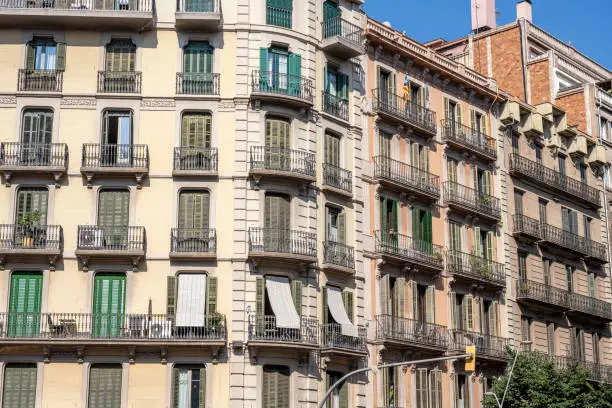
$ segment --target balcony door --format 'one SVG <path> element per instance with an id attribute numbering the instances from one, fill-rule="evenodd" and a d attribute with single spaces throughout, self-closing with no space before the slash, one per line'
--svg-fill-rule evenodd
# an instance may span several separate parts
<path id="1" fill-rule="evenodd" d="M 8 337 L 26 337 L 30 338 L 38 336 L 40 331 L 40 319 L 43 277 L 41 272 L 13 272 L 11 276 L 9 304 Z"/>
<path id="2" fill-rule="evenodd" d="M 267 252 L 290 252 L 292 243 L 291 230 L 290 232 L 291 224 L 290 197 L 283 194 L 268 193 L 265 197 L 264 220 L 264 250 Z"/>
<path id="3" fill-rule="evenodd" d="M 209 244 L 208 240 L 210 193 L 207 191 L 182 191 L 179 196 L 178 229 L 179 227 L 177 244 L 180 250 L 185 250 L 189 252 L 207 252 Z"/>
<path id="4" fill-rule="evenodd" d="M 432 235 L 432 216 L 431 211 L 422 209 L 417 207 L 413 207 L 412 212 L 412 249 L 423 252 L 427 254 L 433 254 Z"/>
<path id="5" fill-rule="evenodd" d="M 330 0 L 326 0 L 323 5 L 324 31 L 324 38 L 326 38 L 342 34 L 341 29 L 341 11 L 337 1 Z"/>
<path id="6" fill-rule="evenodd" d="M 418 285 L 414 281 L 412 286 L 413 308 L 413 317 L 418 323 L 419 330 L 425 330 L 425 323 L 431 324 L 435 324 L 435 301 L 434 286 Z"/>
<path id="7" fill-rule="evenodd" d="M 266 146 L 265 157 L 265 168 L 271 170 L 284 170 L 286 171 L 291 169 L 290 154 L 288 150 L 290 146 L 290 124 L 287 120 L 279 118 L 267 118 L 266 123 L 265 146 Z"/>
<path id="8" fill-rule="evenodd" d="M 377 66 L 378 92 L 378 97 L 380 101 L 381 109 L 389 111 L 394 107 L 396 102 L 395 98 L 396 88 L 396 81 L 395 74 L 384 70 Z"/>
<path id="9" fill-rule="evenodd" d="M 53 111 L 45 109 L 28 109 L 23 113 L 20 162 L 22 165 L 35 166 L 44 166 L 49 164 L 50 158 L 50 145 L 52 140 L 53 118 Z"/>
<path id="10" fill-rule="evenodd" d="M 135 68 L 136 47 L 131 40 L 119 39 L 113 39 L 106 47 L 105 69 L 109 72 L 133 72 Z"/>
<path id="11" fill-rule="evenodd" d="M 349 408 L 349 387 L 348 382 L 344 381 L 340 386 L 336 387 L 330 396 L 327 402 L 327 408 Z M 330 388 L 334 384 L 343 377 L 343 373 L 331 371 L 326 371 L 326 390 Z"/>
<path id="12" fill-rule="evenodd" d="M 346 239 L 346 218 L 344 214 L 341 209 L 334 207 L 326 207 L 327 240 L 334 243 L 345 243 Z"/>
<path id="13" fill-rule="evenodd" d="M 181 144 L 180 163 L 181 169 L 212 169 L 211 143 L 212 127 L 212 116 L 208 113 L 202 113 L 193 112 L 183 114 L 181 129 Z"/>
<path id="14" fill-rule="evenodd" d="M 173 368 L 172 383 L 172 408 L 196 408 L 205 407 L 206 393 L 206 368 L 203 366 L 176 366 Z"/>
<path id="15" fill-rule="evenodd" d="M 101 164 L 104 166 L 122 166 L 124 167 L 132 165 L 133 156 L 132 135 L 132 120 L 133 116 L 131 111 L 105 111 L 103 119 L 103 133 L 101 149 Z"/>
<path id="16" fill-rule="evenodd" d="M 112 249 L 119 250 L 126 249 L 128 245 L 129 207 L 130 193 L 126 190 L 102 190 L 99 195 L 98 210 L 98 226 L 101 228 L 103 236 L 102 240 L 106 249 Z"/>
<path id="17" fill-rule="evenodd" d="M 291 405 L 290 380 L 290 367 L 267 365 L 263 367 L 262 390 L 262 408 L 289 408 Z"/>
<path id="18" fill-rule="evenodd" d="M 398 243 L 398 202 L 392 199 L 385 197 L 380 197 L 380 214 L 381 244 L 384 246 L 388 246 L 397 247 Z M 387 248 L 385 249 L 389 250 L 392 248 Z"/>
<path id="19" fill-rule="evenodd" d="M 125 306 L 125 297 L 126 283 L 124 274 L 112 274 L 98 273 L 94 279 L 93 308 L 93 337 L 119 337 L 124 326 L 125 320 L 124 312 Z"/>
<path id="20" fill-rule="evenodd" d="M 40 247 L 44 247 L 46 240 L 46 231 L 45 227 L 47 222 L 48 194 L 48 190 L 44 188 L 20 188 L 17 193 L 15 220 L 15 225 L 14 244 L 17 248 Z"/>
<path id="21" fill-rule="evenodd" d="M 300 54 L 290 53 L 286 48 L 274 47 L 268 48 L 260 48 L 260 91 L 267 92 L 286 94 L 293 96 L 303 97 L 301 90 L 301 58 Z"/>
<path id="22" fill-rule="evenodd" d="M 184 93 L 195 94 L 208 94 L 213 93 L 213 47 L 206 41 L 190 41 L 184 49 L 183 56 L 183 89 Z M 191 0 L 191 4 L 202 3 L 206 0 Z"/>
<path id="23" fill-rule="evenodd" d="M 462 123 L 462 114 L 461 105 L 457 102 L 446 97 L 444 98 L 445 114 L 445 118 L 447 122 L 447 126 L 449 126 L 452 133 L 455 135 L 459 132 L 460 127 Z"/>
<path id="24" fill-rule="evenodd" d="M 570 349 L 571 357 L 577 360 L 581 361 L 585 361 L 585 353 L 584 332 L 581 328 L 572 327 L 570 330 Z"/>

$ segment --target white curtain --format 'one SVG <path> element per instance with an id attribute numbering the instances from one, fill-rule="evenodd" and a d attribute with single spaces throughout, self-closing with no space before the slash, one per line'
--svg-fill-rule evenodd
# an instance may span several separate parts
<path id="1" fill-rule="evenodd" d="M 266 283 L 267 297 L 270 303 L 276 318 L 276 327 L 283 328 L 300 329 L 300 318 L 295 308 L 291 293 L 291 290 L 288 278 L 273 276 L 268 276 L 266 279 Z"/>
<path id="2" fill-rule="evenodd" d="M 351 322 L 348 316 L 343 303 L 340 289 L 332 287 L 327 287 L 327 301 L 329 310 L 333 318 L 341 327 L 341 334 L 347 336 L 358 337 L 357 329 Z"/>
<path id="3" fill-rule="evenodd" d="M 178 374 L 178 381 L 179 385 L 177 406 L 180 408 L 189 408 L 190 396 L 189 372 L 187 369 L 181 368 Z"/>
<path id="4" fill-rule="evenodd" d="M 176 326 L 189 327 L 203 327 L 205 323 L 206 284 L 206 275 L 202 274 L 179 274 L 178 293 L 176 312 Z"/>

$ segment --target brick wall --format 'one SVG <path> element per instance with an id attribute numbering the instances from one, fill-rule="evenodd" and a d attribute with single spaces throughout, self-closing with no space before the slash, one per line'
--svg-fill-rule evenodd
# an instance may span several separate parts
<path id="1" fill-rule="evenodd" d="M 568 126 L 578 125 L 579 129 L 587 133 L 586 120 L 586 109 L 584 91 L 583 89 L 578 89 L 577 91 L 562 95 L 563 96 L 558 96 L 555 103 L 563 110 L 566 112 Z"/>
<path id="2" fill-rule="evenodd" d="M 549 60 L 543 60 L 528 65 L 529 77 L 531 96 L 531 105 L 537 105 L 544 102 L 550 101 L 551 96 L 549 72 Z"/>

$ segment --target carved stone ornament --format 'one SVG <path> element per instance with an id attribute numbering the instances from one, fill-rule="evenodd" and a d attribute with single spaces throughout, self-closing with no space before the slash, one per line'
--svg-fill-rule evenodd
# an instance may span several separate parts
<path id="1" fill-rule="evenodd" d="M 60 106 L 64 109 L 95 109 L 97 104 L 96 98 L 90 97 L 64 97 L 60 102 Z"/>
<path id="2" fill-rule="evenodd" d="M 16 105 L 17 101 L 16 97 L 12 96 L 0 96 L 0 105 Z"/>
<path id="3" fill-rule="evenodd" d="M 153 110 L 165 110 L 165 108 L 170 109 L 174 109 L 176 105 L 175 100 L 171 98 L 147 98 L 142 100 L 140 106 L 144 109 L 149 108 Z"/>

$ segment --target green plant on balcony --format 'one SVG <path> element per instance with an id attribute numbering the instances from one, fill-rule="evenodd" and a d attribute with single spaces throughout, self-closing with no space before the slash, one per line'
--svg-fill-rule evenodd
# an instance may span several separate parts
<path id="1" fill-rule="evenodd" d="M 489 280 L 493 278 L 493 265 L 491 261 L 476 254 L 476 251 L 473 250 L 471 253 L 470 262 L 471 270 L 475 272 L 479 275 Z"/>
<path id="2" fill-rule="evenodd" d="M 224 319 L 222 314 L 215 312 L 213 313 L 212 313 L 209 319 L 208 326 L 209 331 L 213 334 L 217 334 L 221 333 L 223 326 Z"/>
<path id="3" fill-rule="evenodd" d="M 479 203 L 482 205 L 487 206 L 487 207 L 491 205 L 492 200 L 490 196 L 485 194 L 479 194 Z"/>
<path id="4" fill-rule="evenodd" d="M 20 216 L 17 220 L 18 225 L 20 226 L 19 231 L 22 238 L 22 245 L 25 247 L 32 247 L 34 243 L 34 239 L 36 230 L 40 222 L 41 218 L 41 211 L 35 211 L 33 212 L 24 214 Z"/>
<path id="5" fill-rule="evenodd" d="M 442 254 L 438 252 L 434 252 L 432 255 L 432 258 L 436 263 L 441 262 L 442 262 L 443 258 Z"/>

